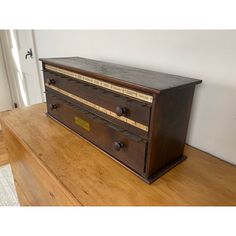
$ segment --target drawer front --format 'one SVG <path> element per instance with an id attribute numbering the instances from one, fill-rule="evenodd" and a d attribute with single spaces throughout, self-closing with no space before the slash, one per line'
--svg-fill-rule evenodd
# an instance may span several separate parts
<path id="1" fill-rule="evenodd" d="M 120 128 L 109 122 L 71 103 L 66 100 L 59 97 L 53 94 L 47 93 L 47 98 L 48 114 L 85 138 L 112 156 L 138 173 L 143 174 L 145 162 L 146 145 L 146 141 L 140 137 L 133 134 Z"/>
<path id="2" fill-rule="evenodd" d="M 147 132 L 148 130 L 150 115 L 151 108 L 151 104 L 140 101 L 112 92 L 100 87 L 83 82 L 61 75 L 57 74 L 53 72 L 44 71 L 45 85 L 53 89 L 59 89 L 84 99 L 90 102 L 103 108 L 109 112 L 105 111 L 103 112 L 106 113 L 111 112 L 112 116 L 129 124 L 135 126 L 137 121 L 137 127 Z"/>
<path id="3" fill-rule="evenodd" d="M 92 113 L 112 123 L 114 123 L 118 126 L 128 131 L 144 138 L 145 139 L 149 138 L 148 137 L 148 132 L 144 130 L 137 127 L 133 126 L 128 123 L 118 119 L 110 115 L 100 111 L 100 110 L 89 107 L 88 105 L 76 100 L 73 98 L 72 98 L 66 94 L 61 94 L 63 93 L 54 90 L 49 87 L 46 87 L 46 93 L 50 93 L 55 94 L 55 95 L 61 97 L 59 98 L 63 98 L 69 102 L 80 107 L 85 110 L 87 110 Z"/>

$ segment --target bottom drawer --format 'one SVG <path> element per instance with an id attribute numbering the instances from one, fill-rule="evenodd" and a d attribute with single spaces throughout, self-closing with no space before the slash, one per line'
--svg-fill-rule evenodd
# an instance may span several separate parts
<path id="1" fill-rule="evenodd" d="M 143 174 L 145 165 L 146 141 L 140 137 L 130 133 L 111 123 L 65 100 L 55 95 L 47 93 L 47 104 L 48 114 L 94 144 L 123 163 L 124 164 L 140 174 Z"/>

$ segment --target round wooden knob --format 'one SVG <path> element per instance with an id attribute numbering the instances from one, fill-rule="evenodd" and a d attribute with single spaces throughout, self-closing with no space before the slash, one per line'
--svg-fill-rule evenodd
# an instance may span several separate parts
<path id="1" fill-rule="evenodd" d="M 120 142 L 114 142 L 114 146 L 115 150 L 120 151 L 120 149 L 124 147 L 124 144 Z"/>
<path id="2" fill-rule="evenodd" d="M 47 79 L 47 84 L 52 85 L 50 84 L 55 84 L 55 80 L 53 79 Z"/>
<path id="3" fill-rule="evenodd" d="M 57 109 L 57 105 L 55 104 L 50 104 L 49 107 L 51 110 Z"/>
<path id="4" fill-rule="evenodd" d="M 117 115 L 117 116 L 121 116 L 125 114 L 126 114 L 127 110 L 125 107 L 124 107 L 117 106 L 115 110 L 115 111 Z"/>

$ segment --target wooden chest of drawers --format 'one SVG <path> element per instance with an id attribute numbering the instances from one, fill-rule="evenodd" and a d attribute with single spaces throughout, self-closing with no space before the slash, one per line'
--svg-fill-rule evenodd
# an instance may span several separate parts
<path id="1" fill-rule="evenodd" d="M 46 94 L 48 115 L 80 135 L 98 147 L 120 163 L 128 168 L 148 183 L 150 183 L 162 175 L 167 171 L 185 159 L 183 155 L 183 151 L 191 108 L 195 85 L 202 82 L 199 80 L 193 79 L 156 72 L 76 57 L 71 58 L 62 58 L 42 59 Z"/>

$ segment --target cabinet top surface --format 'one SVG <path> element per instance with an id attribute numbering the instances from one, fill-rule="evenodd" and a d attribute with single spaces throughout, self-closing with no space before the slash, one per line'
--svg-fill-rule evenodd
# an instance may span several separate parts
<path id="1" fill-rule="evenodd" d="M 51 64 L 56 66 L 66 68 L 83 73 L 88 73 L 95 76 L 102 76 L 113 79 L 114 81 L 128 83 L 126 84 L 138 85 L 138 86 L 153 90 L 162 91 L 184 86 L 196 84 L 201 83 L 201 80 L 195 79 L 174 75 L 158 72 L 142 69 L 121 65 L 100 61 L 85 58 L 77 57 L 67 57 L 63 58 L 47 58 L 39 59 L 45 63 Z"/>
<path id="2" fill-rule="evenodd" d="M 181 164 L 150 185 L 145 183 L 132 173 L 120 165 L 82 138 L 51 119 L 45 114 L 46 110 L 45 103 L 21 109 L 17 109 L 6 113 L 1 116 L 1 120 L 3 123 L 3 132 L 6 127 L 22 144 L 29 152 L 35 154 L 30 156 L 43 164 L 74 197 L 83 205 L 188 205 L 236 205 L 236 188 L 235 184 L 236 178 L 236 174 L 235 167 L 220 160 L 208 156 L 204 153 L 196 150 L 186 153 L 189 158 Z"/>

